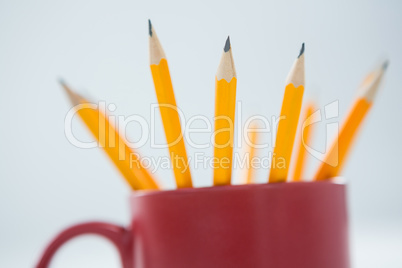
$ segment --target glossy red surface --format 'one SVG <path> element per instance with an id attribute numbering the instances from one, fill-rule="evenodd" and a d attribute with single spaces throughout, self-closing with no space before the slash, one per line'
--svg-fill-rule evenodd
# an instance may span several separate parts
<path id="1" fill-rule="evenodd" d="M 134 193 L 130 198 L 132 216 L 131 231 L 113 225 L 94 223 L 73 227 L 60 234 L 49 246 L 37 268 L 45 268 L 53 254 L 59 246 L 70 238 L 85 233 L 95 233 L 108 237 L 117 247 L 122 257 L 124 268 L 141 267 L 149 268 L 170 267 L 224 267 L 327 268 L 349 268 L 347 220 L 345 186 L 328 182 L 314 182 L 312 183 L 283 183 L 187 189 L 168 191 L 141 193 Z"/>

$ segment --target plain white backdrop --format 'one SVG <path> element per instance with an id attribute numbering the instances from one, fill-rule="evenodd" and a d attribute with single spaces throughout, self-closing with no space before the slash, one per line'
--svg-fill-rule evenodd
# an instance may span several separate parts
<path id="1" fill-rule="evenodd" d="M 348 181 L 351 224 L 352 261 L 354 267 L 402 267 L 402 180 L 400 172 L 402 97 L 400 80 L 402 71 L 402 3 L 398 1 L 200 1 L 20 1 L 0 0 L 0 168 L 0 267 L 32 267 L 49 240 L 62 229 L 71 224 L 88 220 L 104 220 L 124 224 L 129 222 L 128 205 L 129 189 L 101 149 L 79 149 L 69 143 L 64 134 L 64 119 L 70 106 L 56 79 L 61 77 L 94 100 L 104 100 L 117 106 L 116 115 L 138 114 L 149 118 L 151 105 L 156 99 L 148 63 L 147 19 L 151 18 L 168 58 L 178 104 L 187 116 L 202 114 L 212 119 L 214 111 L 214 77 L 226 37 L 230 34 L 238 78 L 237 99 L 242 103 L 243 115 L 261 114 L 268 117 L 279 114 L 286 76 L 302 42 L 306 43 L 306 96 L 317 94 L 321 106 L 339 100 L 340 121 L 352 103 L 357 87 L 367 72 L 383 59 L 388 58 L 390 62 L 384 85 L 361 132 L 344 172 Z M 98 237 L 84 237 L 67 244 L 56 257 L 52 267 L 120 267 L 114 248 Z M 195 186 L 207 186 L 212 184 L 212 171 L 208 169 L 192 170 Z M 157 178 L 165 188 L 174 188 L 173 177 L 171 170 L 158 170 Z M 83 140 L 91 141 L 92 137 L 80 121 L 76 119 L 73 132 Z M 152 149 L 149 144 L 140 150 L 144 156 L 166 156 L 168 150 Z M 315 134 L 315 146 L 323 149 L 325 128 L 322 124 Z M 126 131 L 132 139 L 138 138 L 141 130 L 133 123 Z M 257 172 L 260 182 L 267 178 L 268 169 Z M 160 119 L 156 139 L 164 141 Z M 309 167 L 310 175 L 318 163 L 312 160 Z M 201 151 L 212 156 L 212 148 Z M 189 155 L 194 155 L 196 149 L 188 148 Z"/>

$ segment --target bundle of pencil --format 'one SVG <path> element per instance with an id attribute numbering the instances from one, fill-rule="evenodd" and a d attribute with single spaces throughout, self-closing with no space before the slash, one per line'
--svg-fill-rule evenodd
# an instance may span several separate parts
<path id="1" fill-rule="evenodd" d="M 296 159 L 292 159 L 292 153 L 302 105 L 305 86 L 305 72 L 304 67 L 305 47 L 304 42 L 286 80 L 284 94 L 276 137 L 275 146 L 273 150 L 268 182 L 277 183 L 289 181 L 289 169 L 291 161 L 295 161 L 293 174 L 291 180 L 296 182 L 303 180 L 307 161 L 309 154 L 305 147 L 311 142 L 313 128 L 309 118 L 317 110 L 313 102 L 307 103 L 303 116 L 300 131 L 300 141 L 296 143 Z M 190 169 L 177 106 L 167 60 L 154 28 L 149 20 L 149 36 L 150 66 L 163 125 L 167 144 L 169 150 L 177 188 L 186 188 L 193 187 Z M 233 59 L 231 43 L 229 36 L 225 43 L 215 79 L 215 114 L 213 186 L 231 185 L 232 176 L 233 148 L 237 82 L 237 77 Z M 147 170 L 141 165 L 138 157 L 110 122 L 105 114 L 79 94 L 75 92 L 64 82 L 60 81 L 70 100 L 76 109 L 77 113 L 133 190 L 159 189 L 155 180 Z M 327 180 L 340 175 L 357 134 L 358 130 L 371 107 L 388 64 L 386 61 L 382 66 L 368 75 L 360 87 L 358 96 L 344 122 L 338 135 L 335 139 L 313 178 L 315 181 Z M 248 160 L 244 183 L 252 183 L 256 182 L 255 173 L 251 161 L 257 155 L 255 148 L 259 133 L 254 130 L 247 148 Z M 133 159 L 137 164 L 133 165 Z"/>

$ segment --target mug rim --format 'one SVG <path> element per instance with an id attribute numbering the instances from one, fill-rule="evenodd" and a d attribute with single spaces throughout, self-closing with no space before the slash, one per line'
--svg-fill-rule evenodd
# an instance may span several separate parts
<path id="1" fill-rule="evenodd" d="M 270 183 L 265 183 L 243 184 L 235 185 L 213 186 L 186 188 L 163 190 L 145 190 L 135 191 L 130 193 L 130 198 L 165 195 L 183 195 L 195 193 L 214 192 L 230 191 L 258 189 L 270 189 L 292 187 L 300 185 L 304 185 L 308 187 L 312 185 L 332 185 L 336 186 L 345 187 L 346 183 L 343 179 L 343 177 L 340 181 L 339 177 L 335 177 L 335 178 L 323 181 L 294 181 L 290 182 Z"/>

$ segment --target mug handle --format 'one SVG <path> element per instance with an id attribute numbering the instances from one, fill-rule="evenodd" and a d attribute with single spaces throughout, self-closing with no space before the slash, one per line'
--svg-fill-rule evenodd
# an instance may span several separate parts
<path id="1" fill-rule="evenodd" d="M 63 231 L 50 243 L 44 252 L 39 262 L 36 266 L 36 268 L 46 268 L 48 267 L 53 256 L 60 247 L 66 242 L 75 237 L 86 234 L 95 234 L 106 238 L 116 246 L 121 258 L 123 268 L 133 268 L 133 250 L 132 231 L 123 227 L 112 224 L 100 222 L 87 222 L 89 223 L 78 224 Z"/>

